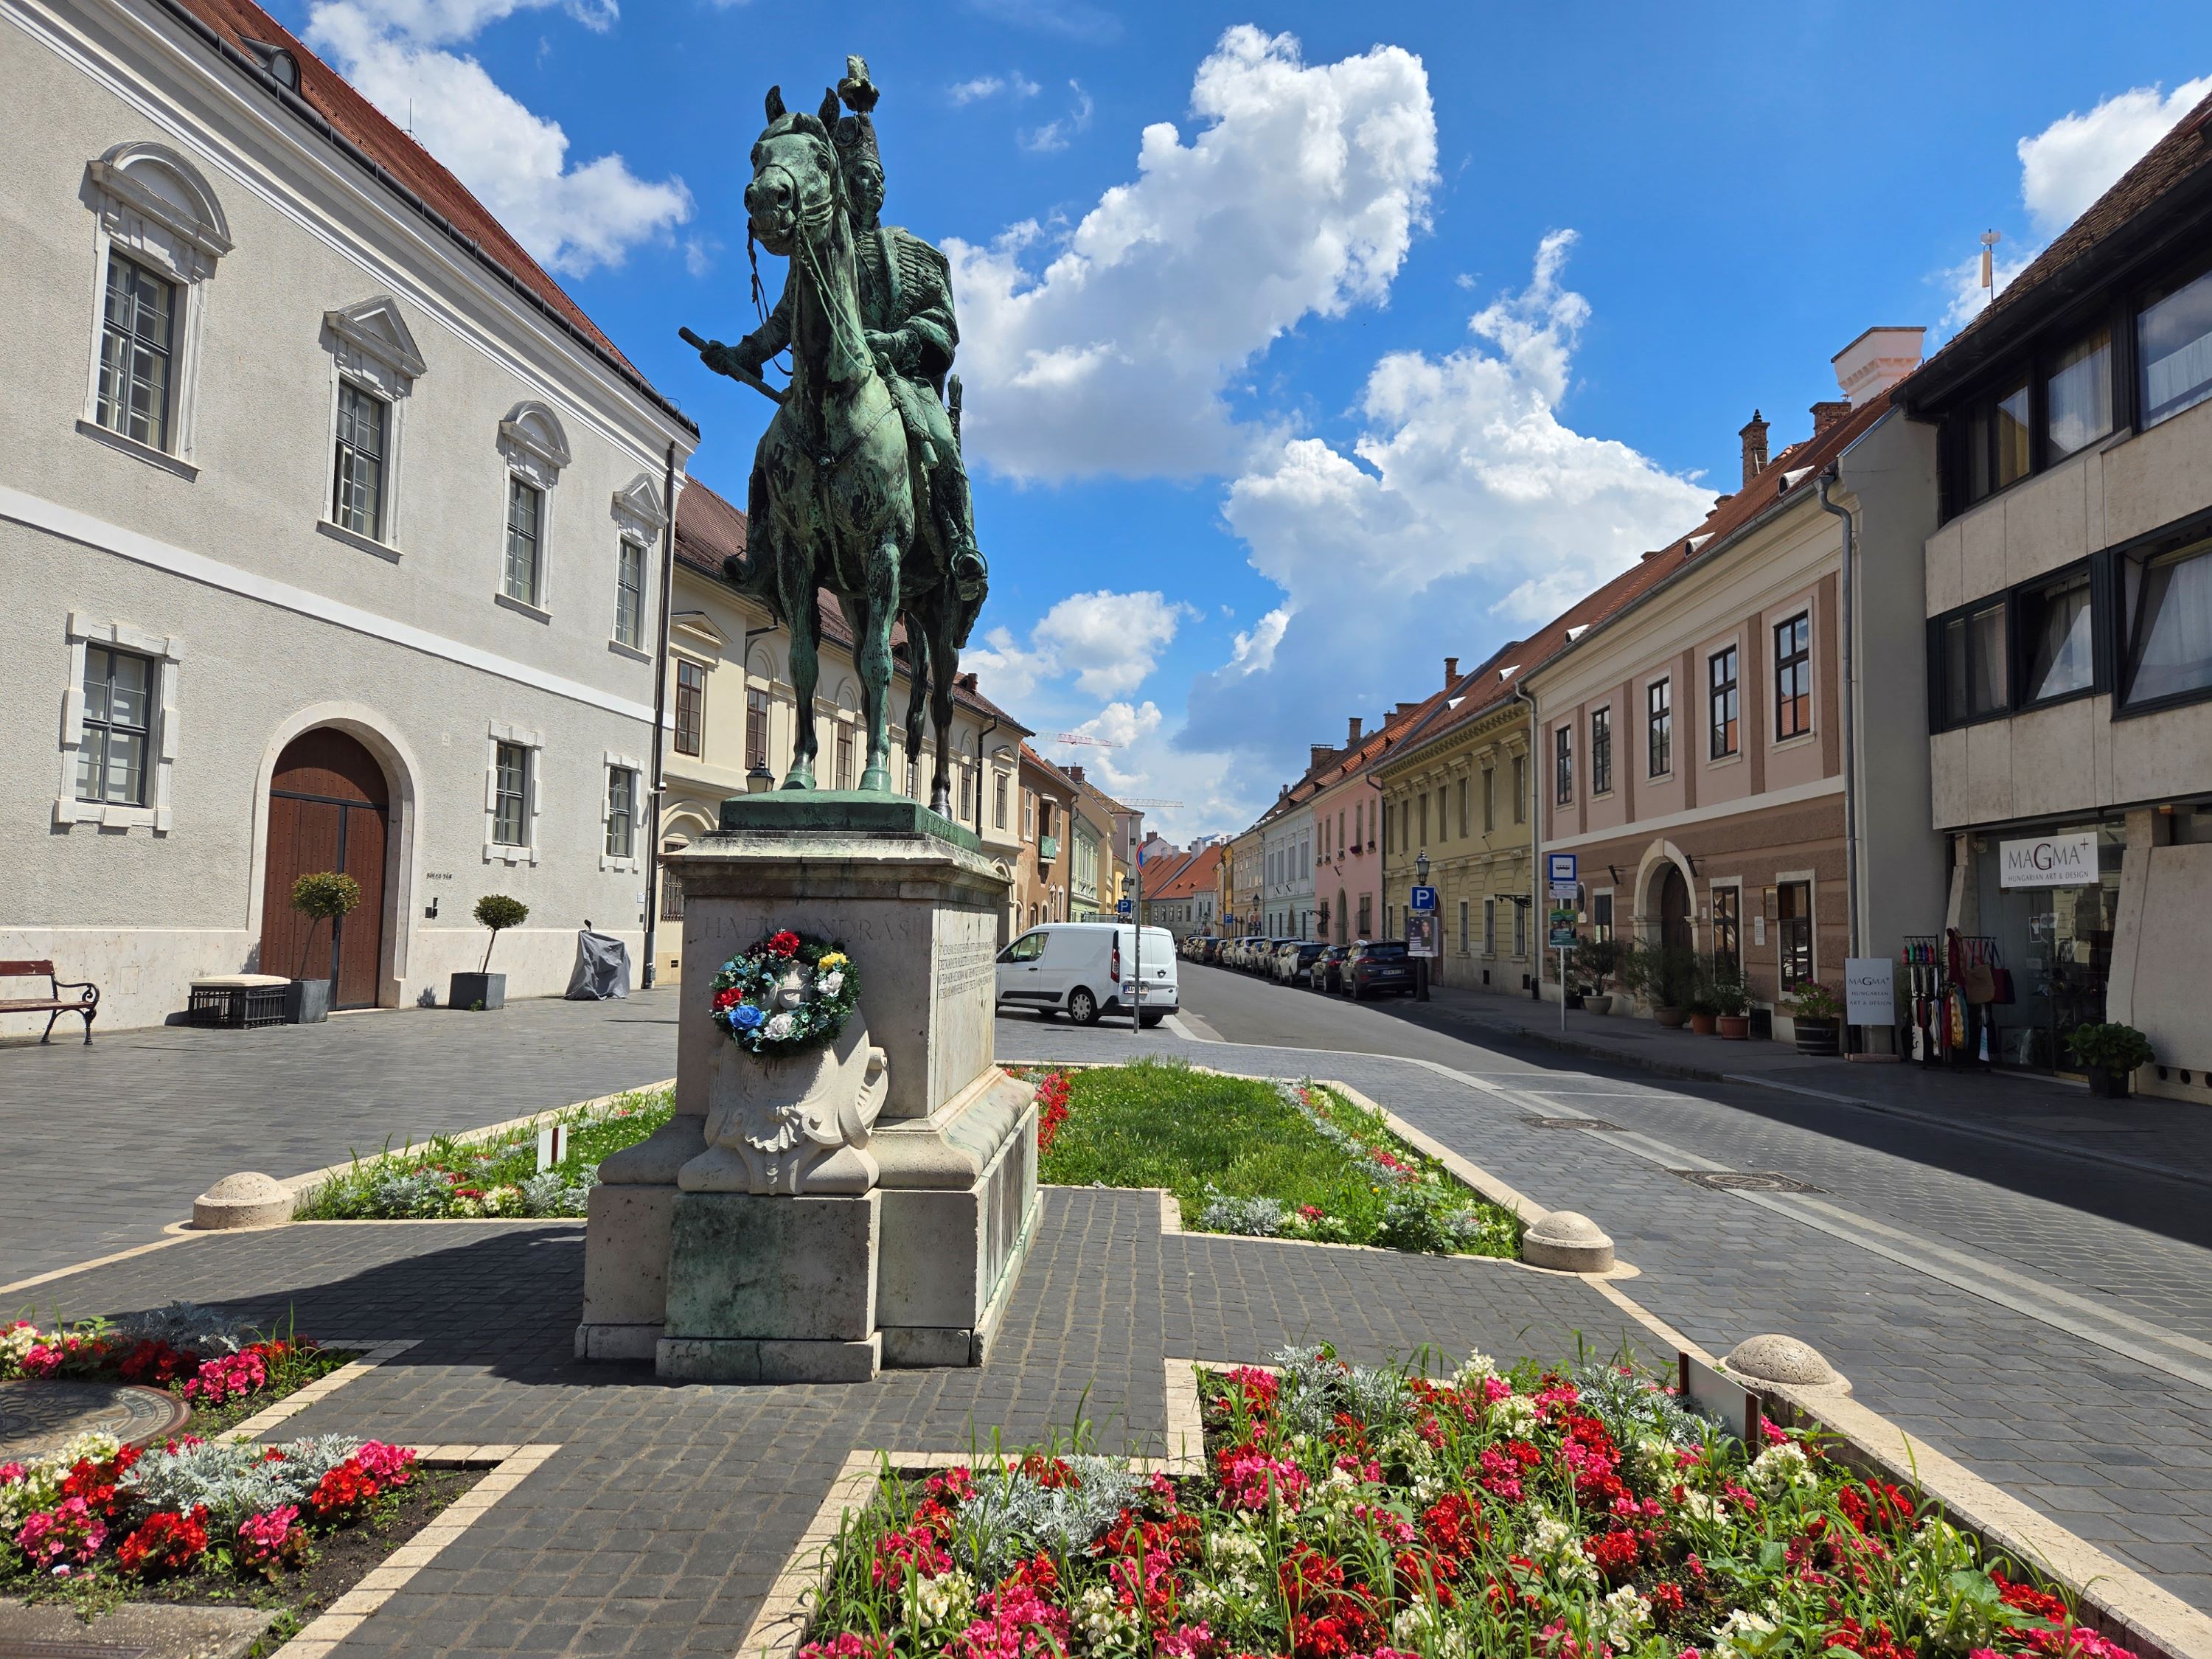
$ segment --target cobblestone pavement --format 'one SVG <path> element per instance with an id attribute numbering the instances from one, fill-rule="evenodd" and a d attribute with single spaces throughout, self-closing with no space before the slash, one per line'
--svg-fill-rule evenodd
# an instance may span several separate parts
<path id="1" fill-rule="evenodd" d="M 1002 1059 L 1117 1060 L 1146 1050 L 1235 1072 L 1335 1077 L 1359 1089 L 1545 1205 L 1592 1213 L 1643 1275 L 1623 1286 L 1641 1304 L 1717 1353 L 1757 1332 L 1779 1330 L 1811 1339 L 1881 1411 L 2200 1607 L 2212 1609 L 2212 1260 L 2200 1191 L 2016 1145 L 1936 1134 L 1910 1122 L 1753 1088 L 1610 1075 L 1578 1057 L 1461 1044 L 1455 1061 L 1436 1060 L 1443 1036 L 1423 1030 L 1419 1060 L 1350 1051 L 1352 1036 L 1400 1030 L 1366 1010 L 1258 986 L 1259 995 L 1287 997 L 1332 1051 L 1192 1041 L 1164 1029 L 1143 1035 L 1006 1018 L 997 1028 Z M 1785 1172 L 1822 1190 L 1804 1195 L 1709 1190 L 1671 1171 L 1697 1168 Z M 1533 1127 L 1533 1115 L 1598 1116 L 1626 1133 Z M 1234 1012 L 1198 1000 L 1195 1012 L 1233 1030 Z"/>
<path id="2" fill-rule="evenodd" d="M 642 1364 L 579 1364 L 568 1357 L 581 1296 L 582 1229 L 569 1223 L 305 1224 L 271 1232 L 202 1237 L 42 1287 L 65 1315 L 122 1311 L 184 1297 L 351 1338 L 419 1337 L 421 1345 L 295 1418 L 286 1433 L 346 1432 L 421 1442 L 559 1442 L 562 1449 L 445 1551 L 343 1644 L 344 1653 L 730 1656 L 849 1450 L 947 1450 L 1030 1442 L 1086 1419 L 1104 1449 L 1166 1451 L 1164 1355 L 1253 1360 L 1290 1341 L 1331 1338 L 1348 1357 L 1378 1361 L 1428 1345 L 1447 1352 L 1571 1358 L 1578 1340 L 1603 1353 L 1645 1339 L 1612 1304 L 1582 1282 L 1506 1264 L 1161 1234 L 1152 1194 L 1048 1188 L 1043 1218 L 988 1366 L 975 1370 L 887 1372 L 872 1385 L 829 1387 L 665 1386 Z"/>
<path id="3" fill-rule="evenodd" d="M 167 1224 L 189 1217 L 192 1199 L 225 1175 L 252 1169 L 283 1179 L 380 1146 L 481 1126 L 673 1075 L 676 992 L 668 988 L 603 1003 L 530 999 L 489 1015 L 425 1008 L 342 1015 L 319 1024 L 232 1031 L 173 1026 L 96 1036 L 94 1042 L 0 1048 L 0 1285 L 155 1239 Z"/>

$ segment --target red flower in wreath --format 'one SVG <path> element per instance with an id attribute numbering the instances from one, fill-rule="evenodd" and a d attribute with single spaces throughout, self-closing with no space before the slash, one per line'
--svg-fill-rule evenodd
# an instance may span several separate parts
<path id="1" fill-rule="evenodd" d="M 739 989 L 732 988 L 719 992 L 713 1000 L 713 1008 L 716 1012 L 728 1009 L 744 1000 L 744 994 Z"/>
<path id="2" fill-rule="evenodd" d="M 767 942 L 766 950 L 772 955 L 782 957 L 790 957 L 795 956 L 800 946 L 801 942 L 799 934 L 786 929 L 773 934 Z"/>

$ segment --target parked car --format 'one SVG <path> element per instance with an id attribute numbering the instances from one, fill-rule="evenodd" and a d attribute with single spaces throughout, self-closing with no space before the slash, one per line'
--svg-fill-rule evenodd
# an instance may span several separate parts
<path id="1" fill-rule="evenodd" d="M 1240 970 L 1249 971 L 1252 968 L 1255 953 L 1267 942 L 1261 936 L 1251 935 L 1240 938 L 1235 944 L 1235 948 L 1226 964 Z"/>
<path id="2" fill-rule="evenodd" d="M 1402 941 L 1364 941 L 1353 946 L 1340 978 L 1346 993 L 1357 1001 L 1385 992 L 1410 996 L 1416 991 L 1415 970 L 1407 946 Z"/>
<path id="3" fill-rule="evenodd" d="M 1334 993 L 1340 990 L 1343 967 L 1349 952 L 1349 946 L 1334 944 L 1325 947 L 1311 965 L 1307 975 L 1310 988 L 1324 993 Z"/>
<path id="4" fill-rule="evenodd" d="M 1321 941 L 1307 940 L 1284 946 L 1278 954 L 1276 961 L 1276 977 L 1279 982 L 1294 987 L 1307 979 L 1315 963 L 1328 947 Z"/>
<path id="5" fill-rule="evenodd" d="M 997 959 L 997 1006 L 1031 1008 L 1044 1018 L 1063 1011 L 1078 1025 L 1094 1025 L 1104 1013 L 1137 1012 L 1142 1025 L 1152 1028 L 1180 1006 L 1175 941 L 1166 929 L 1147 926 L 1139 933 L 1134 926 L 1114 923 L 1053 923 L 1030 929 L 1001 951 Z M 1142 971 L 1141 994 L 1135 975 Z"/>
<path id="6" fill-rule="evenodd" d="M 1224 940 L 1217 936 L 1206 936 L 1199 941 L 1200 948 L 1195 959 L 1202 963 L 1212 964 L 1218 963 Z"/>

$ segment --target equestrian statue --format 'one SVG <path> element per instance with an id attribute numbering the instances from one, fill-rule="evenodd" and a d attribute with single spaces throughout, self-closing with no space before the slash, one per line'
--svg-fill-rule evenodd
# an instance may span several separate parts
<path id="1" fill-rule="evenodd" d="M 975 539 L 971 495 L 959 447 L 959 379 L 950 375 L 957 341 L 948 261 L 938 249 L 902 228 L 880 223 L 885 182 L 871 112 L 880 95 L 857 56 L 814 114 L 787 111 L 778 88 L 766 95 L 767 125 L 751 150 L 753 177 L 745 191 L 749 239 L 790 261 L 784 293 L 759 327 L 733 345 L 681 331 L 708 367 L 758 389 L 780 404 L 759 443 L 748 489 L 748 551 L 725 562 L 727 580 L 765 600 L 791 633 L 798 737 L 784 790 L 815 789 L 818 588 L 834 592 L 853 633 L 868 734 L 860 791 L 891 793 L 888 704 L 896 626 L 902 624 L 913 693 L 905 720 L 909 761 L 921 750 L 926 712 L 937 738 L 929 801 L 933 811 L 951 817 L 950 731 L 958 659 L 988 591 L 988 568 Z M 761 377 L 763 366 L 788 349 L 790 383 L 779 393 Z"/>

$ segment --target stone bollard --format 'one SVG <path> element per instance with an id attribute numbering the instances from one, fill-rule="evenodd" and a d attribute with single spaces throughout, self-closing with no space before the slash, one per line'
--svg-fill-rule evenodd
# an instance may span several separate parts
<path id="1" fill-rule="evenodd" d="M 1615 1267 L 1613 1243 L 1591 1219 L 1577 1212 L 1554 1211 L 1527 1228 L 1522 1241 L 1522 1259 L 1527 1265 L 1572 1273 L 1605 1273 Z"/>
<path id="2" fill-rule="evenodd" d="M 1849 1392 L 1850 1384 L 1816 1349 L 1798 1339 L 1778 1334 L 1765 1334 L 1745 1339 L 1722 1360 L 1724 1370 L 1749 1381 L 1809 1388 L 1835 1388 Z"/>
<path id="3" fill-rule="evenodd" d="M 281 1224 L 291 1221 L 295 1200 L 291 1190 L 268 1176 L 257 1172 L 242 1172 L 222 1178 L 194 1200 L 192 1224 L 195 1229 L 214 1231 Z"/>

